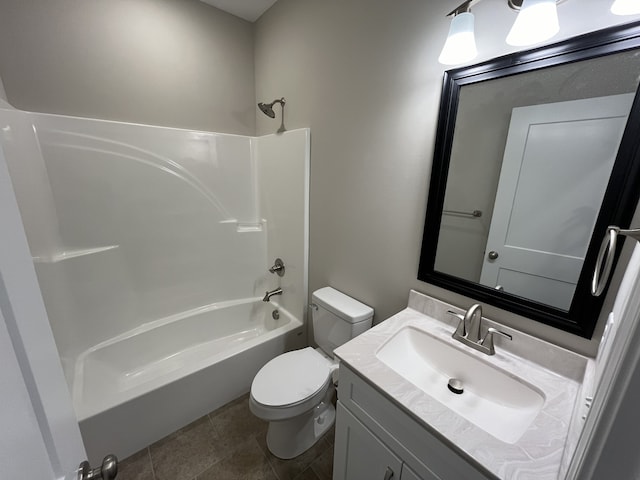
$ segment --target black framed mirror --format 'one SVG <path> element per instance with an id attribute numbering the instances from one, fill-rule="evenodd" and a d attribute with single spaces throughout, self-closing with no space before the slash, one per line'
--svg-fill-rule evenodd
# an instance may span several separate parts
<path id="1" fill-rule="evenodd" d="M 418 279 L 590 339 L 605 297 L 592 297 L 589 288 L 601 240 L 610 223 L 627 229 L 637 205 L 640 191 L 640 98 L 636 95 L 640 78 L 640 21 L 591 33 L 544 47 L 445 72 L 419 269 Z"/>

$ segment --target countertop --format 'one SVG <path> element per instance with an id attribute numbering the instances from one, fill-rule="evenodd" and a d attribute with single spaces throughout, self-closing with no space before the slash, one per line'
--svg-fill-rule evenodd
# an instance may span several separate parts
<path id="1" fill-rule="evenodd" d="M 452 306 L 411 290 L 408 308 L 395 315 L 335 350 L 335 355 L 389 397 L 415 419 L 429 429 L 433 429 L 500 479 L 509 480 L 535 479 L 540 480 L 556 480 L 562 477 L 574 450 L 581 422 L 575 418 L 581 413 L 577 404 L 589 359 L 569 351 L 483 318 L 483 325 L 496 327 L 512 335 L 512 342 L 496 337 L 496 355 L 488 356 L 450 338 L 458 321 L 445 313 L 450 309 L 461 311 Z M 522 436 L 514 443 L 503 442 L 452 411 L 377 359 L 376 354 L 379 348 L 399 330 L 406 326 L 412 326 L 426 331 L 485 361 L 489 361 L 504 371 L 524 379 L 544 393 L 545 400 L 542 409 Z"/>

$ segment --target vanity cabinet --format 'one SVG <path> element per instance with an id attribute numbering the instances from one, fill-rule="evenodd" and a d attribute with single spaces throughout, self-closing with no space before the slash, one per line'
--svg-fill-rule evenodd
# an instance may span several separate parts
<path id="1" fill-rule="evenodd" d="M 336 431 L 336 442 L 340 447 L 340 465 L 336 476 L 336 466 L 334 466 L 334 479 L 384 479 L 399 478 L 403 461 L 338 402 L 337 411 L 338 425 L 341 431 Z"/>
<path id="2" fill-rule="evenodd" d="M 439 480 L 437 476 L 420 477 L 413 471 L 377 437 L 350 413 L 339 401 L 337 410 L 338 420 L 336 434 L 336 449 L 334 471 L 334 480 L 360 479 L 383 480 Z"/>
<path id="3" fill-rule="evenodd" d="M 496 478 L 471 459 L 458 452 L 413 418 L 374 387 L 343 363 L 340 367 L 339 375 L 333 480 L 495 480 Z"/>

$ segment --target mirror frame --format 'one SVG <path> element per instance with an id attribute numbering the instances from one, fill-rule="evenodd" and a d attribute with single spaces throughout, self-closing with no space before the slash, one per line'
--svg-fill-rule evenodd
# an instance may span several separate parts
<path id="1" fill-rule="evenodd" d="M 445 71 L 438 121 L 426 216 L 418 274 L 418 279 L 486 303 L 586 338 L 591 338 L 605 297 L 593 297 L 590 293 L 590 284 L 600 245 L 608 224 L 628 228 L 637 206 L 640 192 L 640 97 L 637 90 L 599 213 L 569 310 L 563 310 L 504 292 L 435 270 L 436 252 L 443 208 L 460 91 L 461 87 L 479 82 L 636 49 L 640 49 L 640 21 L 612 27 L 572 38 L 555 44 L 504 56 L 471 66 Z M 622 241 L 617 248 L 614 269 L 622 248 Z"/>

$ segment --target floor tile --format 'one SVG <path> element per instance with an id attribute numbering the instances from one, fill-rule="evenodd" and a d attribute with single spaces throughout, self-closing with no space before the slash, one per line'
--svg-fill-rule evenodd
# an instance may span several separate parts
<path id="1" fill-rule="evenodd" d="M 320 480 L 332 480 L 333 470 L 333 446 L 331 445 L 328 449 L 323 452 L 317 459 L 312 462 L 311 468 Z"/>
<path id="2" fill-rule="evenodd" d="M 220 441 L 219 445 L 225 457 L 234 452 L 237 447 L 250 439 L 260 437 L 265 437 L 269 423 L 252 414 L 249 408 L 249 396 L 245 396 L 208 415 Z"/>
<path id="3" fill-rule="evenodd" d="M 296 477 L 295 478 L 294 480 L 319 480 L 319 478 L 313 470 L 309 467 Z"/>
<path id="4" fill-rule="evenodd" d="M 208 417 L 208 415 L 198 420 L 150 446 L 150 453 L 155 476 L 157 480 L 191 480 L 198 474 L 202 472 L 224 457 L 224 453 L 220 446 L 221 442 Z"/>
<path id="5" fill-rule="evenodd" d="M 278 480 L 271 467 L 267 458 L 255 439 L 249 441 L 244 443 L 242 448 L 237 449 L 234 453 L 215 464 L 197 477 L 195 480 Z"/>
<path id="6" fill-rule="evenodd" d="M 234 480 L 331 480 L 332 472 L 334 432 L 333 428 L 313 447 L 296 458 L 289 460 L 281 460 L 271 454 L 266 445 L 266 434 L 268 423 L 254 416 L 249 409 L 249 396 L 245 395 L 155 443 L 148 448 L 124 460 L 121 464 L 118 480 L 211 480 L 215 479 Z"/>
<path id="7" fill-rule="evenodd" d="M 152 465 L 148 447 L 125 459 L 118 462 L 118 469 L 117 480 L 154 480 Z"/>
<path id="8" fill-rule="evenodd" d="M 258 443 L 265 453 L 275 472 L 279 480 L 293 480 L 310 466 L 312 462 L 328 449 L 333 447 L 323 438 L 308 450 L 299 456 L 289 460 L 283 460 L 276 457 L 268 451 L 265 437 L 258 437 Z"/>
<path id="9" fill-rule="evenodd" d="M 327 441 L 327 442 L 333 446 L 334 445 L 335 433 L 335 423 L 324 436 L 324 437 Z"/>

